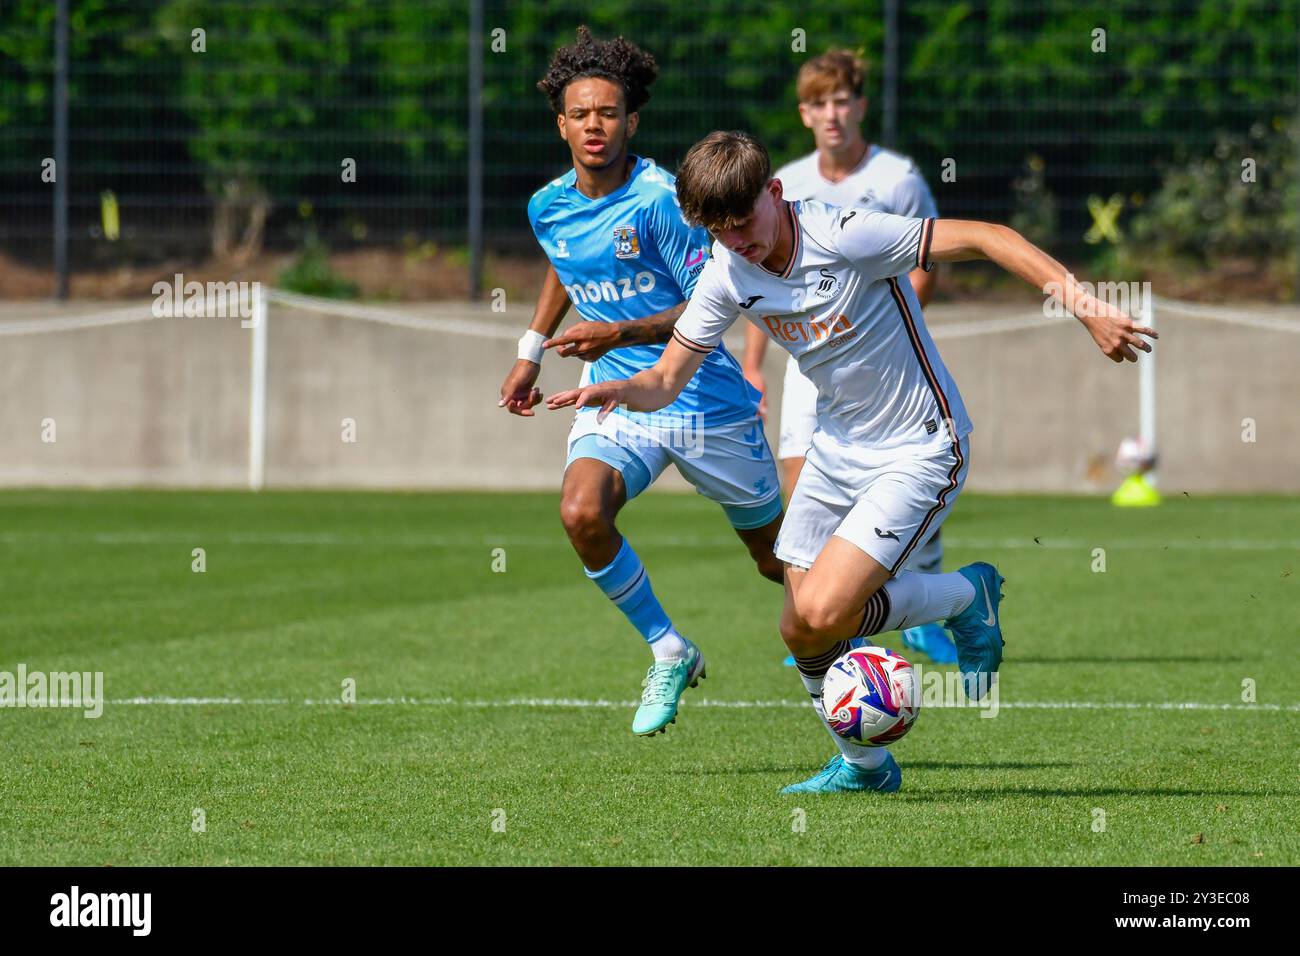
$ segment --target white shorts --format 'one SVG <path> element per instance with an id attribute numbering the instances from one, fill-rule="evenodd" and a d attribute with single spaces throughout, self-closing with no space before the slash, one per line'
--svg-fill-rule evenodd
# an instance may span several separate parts
<path id="1" fill-rule="evenodd" d="M 958 444 L 930 457 L 900 457 L 886 463 L 869 466 L 851 461 L 852 449 L 842 449 L 842 454 L 825 454 L 819 445 L 810 449 L 785 517 L 774 551 L 780 560 L 797 568 L 810 568 L 832 535 L 846 539 L 895 574 L 906 566 L 933 537 L 950 512 L 965 482 L 969 464 L 969 439 L 963 436 Z"/>
<path id="2" fill-rule="evenodd" d="M 704 428 L 698 416 L 652 415 L 633 418 L 620 412 L 610 413 L 601 424 L 596 421 L 598 409 L 590 408 L 577 413 L 568 438 L 568 462 L 584 457 L 604 461 L 622 473 L 629 501 L 651 484 L 671 462 L 698 492 L 721 505 L 735 529 L 746 530 L 764 526 L 781 515 L 780 483 L 774 460 L 759 418 Z"/>
<path id="3" fill-rule="evenodd" d="M 806 457 L 817 425 L 817 389 L 813 382 L 802 374 L 794 357 L 790 356 L 787 362 L 782 391 L 778 448 L 777 458 L 782 459 Z"/>

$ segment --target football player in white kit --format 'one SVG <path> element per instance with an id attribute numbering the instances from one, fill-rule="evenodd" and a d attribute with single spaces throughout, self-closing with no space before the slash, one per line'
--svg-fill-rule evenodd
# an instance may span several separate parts
<path id="1" fill-rule="evenodd" d="M 863 139 L 861 127 L 868 104 L 864 92 L 865 63 L 850 50 L 831 50 L 806 62 L 799 70 L 796 85 L 801 121 L 813 133 L 815 151 L 778 169 L 774 175 L 781 183 L 786 200 L 811 199 L 837 206 L 866 208 L 915 218 L 935 218 L 939 215 L 931 191 L 909 158 Z M 786 494 L 792 494 L 817 425 L 817 388 L 800 370 L 794 355 L 789 355 L 783 380 L 777 457 L 781 461 Z M 901 636 L 904 647 L 926 654 L 935 663 L 948 664 L 957 662 L 956 648 L 941 624 L 929 623 L 903 629 Z M 766 395 L 766 384 L 761 369 L 768 341 L 765 331 L 752 324 L 746 328 L 746 342 L 742 366 L 747 380 Z M 943 569 L 942 535 L 937 531 L 910 556 L 908 569 L 937 574 Z M 937 273 L 917 267 L 907 275 L 922 308 L 928 305 L 933 295 Z M 795 666 L 793 656 L 788 656 L 786 666 Z"/>
<path id="2" fill-rule="evenodd" d="M 774 550 L 786 567 L 781 633 L 823 723 L 821 692 L 825 673 L 855 637 L 943 619 L 956 639 L 966 693 L 976 700 L 988 692 L 1002 658 L 1000 574 L 982 561 L 942 575 L 905 570 L 912 553 L 946 520 L 968 473 L 971 421 L 927 330 L 914 291 L 900 276 L 938 261 L 987 258 L 1070 308 L 1109 359 L 1133 361 L 1157 334 L 1085 291 L 1060 263 L 1007 227 L 983 222 L 902 217 L 860 208 L 785 199 L 764 147 L 744 132 L 714 132 L 691 148 L 677 174 L 677 193 L 684 219 L 706 226 L 717 241 L 672 337 L 655 366 L 631 376 L 554 394 L 548 408 L 599 406 L 602 416 L 621 406 L 647 412 L 671 403 L 737 318 L 745 316 L 791 353 L 818 389 L 818 426 Z M 831 732 L 840 752 L 817 775 L 783 792 L 897 791 L 902 771 L 888 750 L 852 744 Z"/>

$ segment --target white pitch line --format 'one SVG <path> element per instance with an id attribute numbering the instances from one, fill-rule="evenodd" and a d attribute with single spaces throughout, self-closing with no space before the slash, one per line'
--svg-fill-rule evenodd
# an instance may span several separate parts
<path id="1" fill-rule="evenodd" d="M 354 703 L 359 706 L 423 706 L 476 709 L 525 708 L 556 709 L 630 709 L 640 702 L 571 698 L 508 698 L 496 700 L 396 697 L 360 699 Z M 1000 708 L 1035 710 L 1159 710 L 1300 712 L 1300 704 L 1175 702 L 1061 701 L 1008 701 L 999 703 Z M 347 706 L 337 699 L 309 699 L 217 697 L 160 697 L 139 696 L 108 700 L 108 705 L 177 706 L 236 705 L 259 706 Z M 808 706 L 805 702 L 790 700 L 729 700 L 698 698 L 683 700 L 680 706 L 694 708 L 739 709 L 802 709 Z M 986 709 L 973 702 L 939 706 L 966 709 Z"/>
<path id="2" fill-rule="evenodd" d="M 77 532 L 11 532 L 0 532 L 0 543 L 17 544 L 46 541 L 75 542 L 110 545 L 137 545 L 204 542 L 213 544 L 348 547 L 474 547 L 479 546 L 550 547 L 563 538 L 552 536 L 394 534 L 385 536 L 319 533 L 210 532 L 206 531 L 81 533 Z M 1103 534 L 1092 540 L 1076 539 L 968 538 L 957 535 L 944 535 L 947 547 L 972 549 L 1061 550 L 1088 550 L 1095 547 L 1129 550 L 1175 550 L 1300 551 L 1300 539 L 1234 539 L 1208 538 L 1200 540 L 1175 539 L 1165 542 L 1155 540 L 1107 539 Z M 640 546 L 716 548 L 732 546 L 733 538 L 707 536 L 645 534 L 637 538 Z"/>

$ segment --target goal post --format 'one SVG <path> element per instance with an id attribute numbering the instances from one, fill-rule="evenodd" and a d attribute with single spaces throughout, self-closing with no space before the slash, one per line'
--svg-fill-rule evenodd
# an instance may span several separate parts
<path id="1" fill-rule="evenodd" d="M 1157 485 L 1158 455 L 1156 416 L 1157 408 L 1156 385 L 1156 359 L 1159 350 L 1153 348 L 1152 352 L 1139 352 L 1139 438 L 1156 458 L 1156 464 L 1146 477 L 1153 486 Z M 1144 298 L 1144 313 L 1140 318 L 1143 325 L 1155 329 L 1156 319 L 1154 299 L 1149 292 Z"/>
<path id="2" fill-rule="evenodd" d="M 268 312 L 266 299 L 259 281 L 251 284 L 251 316 L 250 379 L 248 444 L 248 485 L 250 490 L 256 492 L 262 489 L 265 479 L 266 423 L 267 327 Z"/>

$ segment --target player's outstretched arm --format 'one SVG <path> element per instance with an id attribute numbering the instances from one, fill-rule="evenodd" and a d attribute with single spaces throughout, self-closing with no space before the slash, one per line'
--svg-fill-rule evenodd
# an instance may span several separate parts
<path id="1" fill-rule="evenodd" d="M 657 364 L 625 380 L 612 380 L 554 394 L 547 399 L 547 408 L 554 409 L 570 406 L 581 407 L 599 406 L 598 420 L 602 422 L 608 414 L 620 405 L 626 406 L 629 410 L 645 412 L 658 410 L 672 403 L 702 364 L 706 354 L 684 347 L 675 340 L 669 342 Z"/>
<path id="2" fill-rule="evenodd" d="M 530 326 L 519 342 L 519 357 L 501 386 L 499 406 L 507 409 L 510 413 L 524 417 L 534 417 L 532 408 L 542 401 L 541 391 L 535 385 L 540 369 L 540 362 L 544 341 L 553 334 L 570 307 L 570 300 L 553 267 L 548 265 Z"/>
<path id="3" fill-rule="evenodd" d="M 1137 361 L 1135 349 L 1151 352 L 1151 345 L 1142 336 L 1155 339 L 1159 336 L 1153 329 L 1138 326 L 1121 310 L 1098 299 L 1081 287 L 1063 265 L 1009 227 L 985 222 L 937 219 L 934 223 L 929 255 L 936 261 L 957 261 L 984 258 L 992 261 L 1041 291 L 1048 292 L 1064 304 L 1089 331 L 1099 348 L 1114 361 Z"/>
<path id="4" fill-rule="evenodd" d="M 565 330 L 563 334 L 548 339 L 543 345 L 546 349 L 555 348 L 559 356 L 580 358 L 585 361 L 594 361 L 613 349 L 634 345 L 664 343 L 670 339 L 677 319 L 685 309 L 687 303 L 683 301 L 674 306 L 642 319 L 613 322 L 585 321 L 579 322 Z"/>

